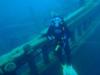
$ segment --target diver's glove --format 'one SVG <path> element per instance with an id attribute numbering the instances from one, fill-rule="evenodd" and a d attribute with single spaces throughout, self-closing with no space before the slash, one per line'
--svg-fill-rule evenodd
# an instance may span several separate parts
<path id="1" fill-rule="evenodd" d="M 53 36 L 47 36 L 48 40 L 54 40 L 56 38 Z"/>

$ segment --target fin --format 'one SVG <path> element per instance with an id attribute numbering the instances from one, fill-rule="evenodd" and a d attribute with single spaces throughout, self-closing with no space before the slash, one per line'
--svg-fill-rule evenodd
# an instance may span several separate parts
<path id="1" fill-rule="evenodd" d="M 73 69 L 72 65 L 68 66 L 70 65 L 64 65 L 62 66 L 63 68 L 63 75 L 78 75 L 74 68 Z"/>

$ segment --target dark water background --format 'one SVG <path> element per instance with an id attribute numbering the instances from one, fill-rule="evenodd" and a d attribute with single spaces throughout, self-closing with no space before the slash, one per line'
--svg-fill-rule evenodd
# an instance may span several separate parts
<path id="1" fill-rule="evenodd" d="M 69 14 L 69 13 L 74 11 L 80 7 L 80 0 L 0 0 L 0 55 L 4 54 L 4 53 L 8 52 L 12 49 L 32 39 L 32 35 L 33 37 L 36 33 L 37 34 L 46 27 L 48 26 L 49 19 L 50 19 L 52 14 L 55 13 L 60 14 L 58 15 L 65 16 Z"/>
<path id="2" fill-rule="evenodd" d="M 100 75 L 100 32 L 99 34 L 100 30 L 100 24 L 97 29 L 96 27 L 96 29 L 92 36 L 90 36 L 92 37 L 88 39 L 87 38 L 86 43 L 83 44 L 79 49 L 77 53 L 73 56 L 73 60 L 74 62 L 72 63 L 76 64 L 73 66 L 78 66 L 76 68 L 78 73 L 80 74 L 78 75 Z"/>

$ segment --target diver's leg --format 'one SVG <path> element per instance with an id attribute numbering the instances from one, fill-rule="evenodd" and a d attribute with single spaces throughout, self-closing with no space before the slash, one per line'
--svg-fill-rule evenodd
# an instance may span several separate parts
<path id="1" fill-rule="evenodd" d="M 61 47 L 56 51 L 56 55 L 61 64 L 64 64 L 64 60 L 63 57 L 64 59 L 62 52 L 62 48 Z"/>
<path id="2" fill-rule="evenodd" d="M 64 50 L 65 51 L 66 59 L 66 63 L 69 65 L 71 65 L 71 51 L 68 45 L 67 45 Z"/>

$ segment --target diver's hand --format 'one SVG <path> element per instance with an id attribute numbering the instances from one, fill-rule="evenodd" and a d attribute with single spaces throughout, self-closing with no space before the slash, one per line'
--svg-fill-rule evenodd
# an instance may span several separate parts
<path id="1" fill-rule="evenodd" d="M 57 45 L 55 49 L 55 53 L 56 52 L 59 50 L 60 46 L 61 45 Z"/>
<path id="2" fill-rule="evenodd" d="M 56 38 L 53 36 L 48 36 L 46 37 L 50 40 L 54 40 Z"/>

